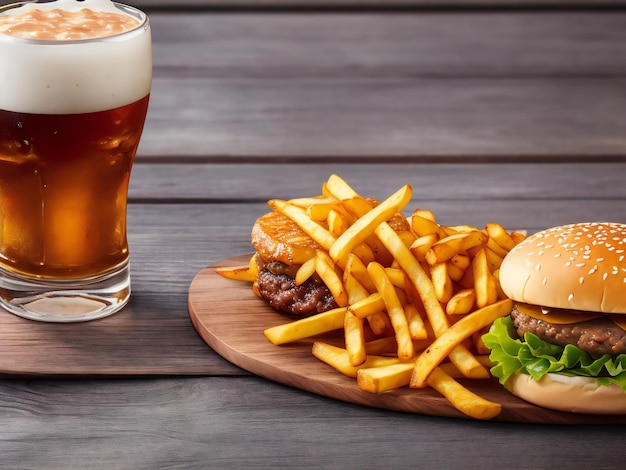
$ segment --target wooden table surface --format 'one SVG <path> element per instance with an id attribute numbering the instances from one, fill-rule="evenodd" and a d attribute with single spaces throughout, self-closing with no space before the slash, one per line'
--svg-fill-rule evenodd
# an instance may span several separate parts
<path id="1" fill-rule="evenodd" d="M 463 0 L 438 3 L 430 0 L 365 1 L 257 0 L 222 2 L 215 0 L 138 0 L 127 2 L 145 9 L 151 17 L 154 46 L 154 80 L 148 119 L 131 180 L 128 225 L 132 267 L 133 297 L 126 309 L 109 319 L 66 328 L 25 322 L 7 313 L 0 315 L 0 462 L 7 468 L 407 468 L 622 468 L 625 456 L 621 426 L 573 426 L 483 422 L 400 413 L 359 406 L 296 390 L 247 373 L 214 353 L 195 331 L 188 316 L 187 295 L 192 278 L 205 267 L 221 259 L 251 252 L 249 233 L 254 220 L 266 211 L 266 200 L 318 194 L 322 181 L 337 172 L 363 194 L 382 199 L 407 182 L 413 186 L 412 206 L 433 209 L 442 224 L 483 224 L 492 221 L 531 232 L 563 223 L 596 220 L 626 222 L 626 9 L 623 1 L 533 1 Z M 63 346 L 44 349 L 56 340 Z"/>

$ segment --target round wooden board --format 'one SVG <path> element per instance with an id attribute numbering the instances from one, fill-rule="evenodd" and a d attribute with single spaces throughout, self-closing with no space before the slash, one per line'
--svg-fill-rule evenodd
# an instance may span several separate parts
<path id="1" fill-rule="evenodd" d="M 374 394 L 359 390 L 355 379 L 346 377 L 311 355 L 312 339 L 281 346 L 272 345 L 263 334 L 263 329 L 288 322 L 289 318 L 278 313 L 253 294 L 250 284 L 226 279 L 217 274 L 214 267 L 221 266 L 246 265 L 251 255 L 245 255 L 224 260 L 202 270 L 192 281 L 189 291 L 189 313 L 195 328 L 208 345 L 227 360 L 252 373 L 286 385 L 336 399 L 367 406 L 426 415 L 467 418 L 431 388 L 417 389 L 403 388 L 379 394 Z M 496 380 L 480 381 L 463 381 L 470 390 L 485 398 L 502 404 L 502 413 L 493 420 L 501 421 L 568 424 L 626 424 L 626 415 L 604 416 L 556 412 L 535 406 L 516 398 L 499 385 Z M 339 338 L 330 336 L 315 339 L 336 342 Z"/>

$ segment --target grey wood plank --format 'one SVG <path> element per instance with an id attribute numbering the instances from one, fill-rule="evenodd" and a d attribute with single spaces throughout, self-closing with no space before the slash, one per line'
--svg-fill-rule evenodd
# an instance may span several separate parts
<path id="1" fill-rule="evenodd" d="M 619 0 L 323 0 L 317 1 L 307 0 L 155 0 L 130 0 L 130 4 L 143 8 L 151 9 L 164 8 L 171 9 L 194 8 L 225 8 L 229 9 L 238 8 L 249 9 L 276 8 L 304 9 L 343 8 L 357 9 L 370 7 L 384 9 L 401 7 L 449 9 L 478 7 L 483 8 L 546 7 L 557 7 L 561 8 L 623 6 L 623 2 Z"/>
<path id="2" fill-rule="evenodd" d="M 150 15 L 153 31 L 155 76 L 162 77 L 263 78 L 343 78 L 486 77 L 589 77 L 624 76 L 626 72 L 626 12 L 578 11 L 466 12 L 435 11 L 419 13 L 346 13 L 320 14 L 310 13 L 264 14 L 194 13 L 180 14 L 154 13 Z"/>
<path id="3" fill-rule="evenodd" d="M 306 158 L 341 159 L 384 158 L 529 157 L 571 158 L 624 157 L 626 153 L 626 79 L 475 79 L 297 80 L 174 79 L 156 78 L 139 157 L 205 156 L 220 157 L 227 161 L 235 161 L 236 157 L 280 159 L 293 162 Z"/>
<path id="4" fill-rule="evenodd" d="M 273 198 L 289 198 L 320 194 L 322 182 L 335 172 L 363 194 L 380 199 L 384 198 L 406 183 L 413 186 L 414 202 L 435 200 L 532 199 L 626 199 L 626 186 L 622 183 L 626 170 L 626 162 L 600 163 L 500 163 L 496 164 L 478 163 L 438 163 L 388 164 L 312 163 L 304 165 L 293 163 L 259 164 L 251 163 L 207 163 L 179 162 L 174 157 L 170 163 L 138 163 L 134 165 L 129 192 L 131 201 L 159 203 L 174 202 L 182 203 L 187 202 L 223 203 L 234 202 L 264 202 Z"/>
<path id="5" fill-rule="evenodd" d="M 207 378 L 82 381 L 0 381 L 0 420 L 3 424 L 0 443 L 3 464 L 11 468 L 81 468 L 100 469 L 123 468 L 143 469 L 164 468 L 204 469 L 209 468 L 409 468 L 418 464 L 419 468 L 510 469 L 523 468 L 548 468 L 557 464 L 564 468 L 621 468 L 623 455 L 618 451 L 600 453 L 599 449 L 621 449 L 623 426 L 545 426 L 467 421 L 398 413 L 352 405 L 287 388 L 256 377 Z"/>

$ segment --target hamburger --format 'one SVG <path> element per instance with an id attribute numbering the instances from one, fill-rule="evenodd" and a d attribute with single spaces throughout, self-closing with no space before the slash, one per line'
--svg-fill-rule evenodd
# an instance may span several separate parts
<path id="1" fill-rule="evenodd" d="M 303 231 L 295 222 L 278 212 L 273 211 L 261 216 L 254 224 L 251 233 L 251 242 L 255 250 L 255 261 L 258 268 L 257 277 L 253 284 L 254 292 L 269 303 L 275 309 L 286 314 L 297 316 L 308 316 L 338 307 L 330 291 L 317 275 L 312 276 L 300 285 L 296 284 L 295 277 L 298 270 L 303 263 L 315 256 L 315 252 L 322 247 Z"/>
<path id="2" fill-rule="evenodd" d="M 601 414 L 626 414 L 626 225 L 617 223 L 580 223 L 551 228 L 528 237 L 508 253 L 500 268 L 500 283 L 505 294 L 515 302 L 509 316 L 496 320 L 483 338 L 485 345 L 491 349 L 490 358 L 495 364 L 491 372 L 511 393 L 533 404 L 561 411 Z"/>
<path id="3" fill-rule="evenodd" d="M 269 303 L 274 309 L 292 316 L 308 316 L 327 311 L 338 307 L 333 295 L 318 275 L 314 274 L 301 284 L 297 284 L 295 279 L 298 269 L 307 261 L 315 257 L 316 251 L 323 248 L 288 217 L 276 211 L 272 211 L 257 219 L 251 231 L 251 242 L 255 250 L 255 261 L 258 273 L 253 285 L 254 292 Z M 388 222 L 395 231 L 409 230 L 410 226 L 405 216 L 398 214 L 390 218 Z M 366 199 L 374 208 L 379 202 L 371 199 Z M 375 250 L 384 249 L 379 246 Z"/>

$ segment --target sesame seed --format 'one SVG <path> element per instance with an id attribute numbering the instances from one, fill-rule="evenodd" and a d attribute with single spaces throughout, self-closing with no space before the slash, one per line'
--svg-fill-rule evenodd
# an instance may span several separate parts
<path id="1" fill-rule="evenodd" d="M 584 282 L 584 278 L 582 275 L 579 279 L 579 283 L 582 285 Z"/>
<path id="2" fill-rule="evenodd" d="M 573 300 L 574 296 L 573 292 L 572 294 L 571 292 L 568 297 L 568 301 L 569 301 Z M 626 278 L 625 281 L 626 283 Z"/>

